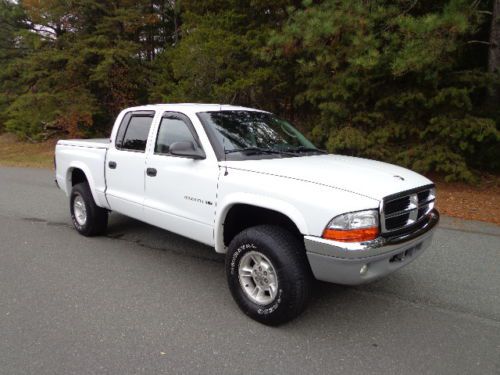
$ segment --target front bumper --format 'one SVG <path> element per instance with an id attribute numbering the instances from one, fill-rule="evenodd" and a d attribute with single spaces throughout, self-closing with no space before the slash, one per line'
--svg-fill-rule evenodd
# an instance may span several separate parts
<path id="1" fill-rule="evenodd" d="M 401 236 L 389 238 L 380 237 L 375 240 L 362 243 L 350 243 L 334 241 L 312 236 L 305 236 L 304 238 L 307 255 L 312 271 L 316 279 L 323 281 L 347 285 L 356 285 L 366 283 L 382 277 L 408 264 L 423 252 L 431 243 L 435 228 L 439 220 L 439 214 L 436 209 L 429 213 L 425 224 L 415 232 Z"/>

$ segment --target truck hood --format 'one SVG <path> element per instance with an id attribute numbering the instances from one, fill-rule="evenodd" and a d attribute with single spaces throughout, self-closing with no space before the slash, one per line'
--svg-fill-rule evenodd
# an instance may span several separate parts
<path id="1" fill-rule="evenodd" d="M 347 191 L 373 199 L 380 200 L 386 196 L 433 183 L 430 180 L 421 175 L 407 169 L 387 163 L 371 160 L 353 157 L 337 155 L 310 155 L 312 156 L 236 161 L 226 161 L 221 164 L 231 168 L 257 173 L 267 174 L 319 184 Z"/>

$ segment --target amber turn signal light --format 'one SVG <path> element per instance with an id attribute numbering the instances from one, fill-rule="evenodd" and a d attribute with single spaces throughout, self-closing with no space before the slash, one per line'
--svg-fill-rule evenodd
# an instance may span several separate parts
<path id="1" fill-rule="evenodd" d="M 324 232 L 322 238 L 332 240 L 343 242 L 362 242 L 377 239 L 379 232 L 378 227 L 372 227 L 368 228 L 358 229 L 345 230 L 331 229 L 327 228 Z"/>

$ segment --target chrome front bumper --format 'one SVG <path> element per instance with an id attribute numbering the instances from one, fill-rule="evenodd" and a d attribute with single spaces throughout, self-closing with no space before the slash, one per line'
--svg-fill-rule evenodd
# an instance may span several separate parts
<path id="1" fill-rule="evenodd" d="M 312 271 L 316 279 L 339 284 L 356 285 L 372 281 L 382 277 L 408 264 L 423 252 L 431 243 L 434 231 L 439 220 L 439 214 L 436 209 L 429 213 L 425 225 L 414 232 L 401 236 L 385 238 L 380 237 L 372 241 L 361 243 L 350 243 L 334 241 L 312 236 L 305 236 L 304 238 L 307 255 Z"/>

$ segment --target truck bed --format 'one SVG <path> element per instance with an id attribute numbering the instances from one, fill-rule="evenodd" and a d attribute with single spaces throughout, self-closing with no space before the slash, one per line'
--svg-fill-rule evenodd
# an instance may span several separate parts
<path id="1" fill-rule="evenodd" d="M 110 141 L 110 138 L 97 138 L 93 139 L 77 139 L 63 140 L 59 140 L 57 144 L 62 146 L 66 146 L 81 147 L 89 148 L 108 149 Z"/>
<path id="2" fill-rule="evenodd" d="M 66 173 L 74 168 L 84 171 L 89 183 L 94 199 L 99 206 L 109 208 L 105 196 L 106 185 L 105 174 L 105 166 L 106 156 L 110 143 L 109 137 L 102 139 L 84 139 L 58 140 L 56 147 L 55 157 L 56 167 L 56 178 L 58 186 L 69 195 L 72 185 L 71 180 L 73 175 Z"/>

